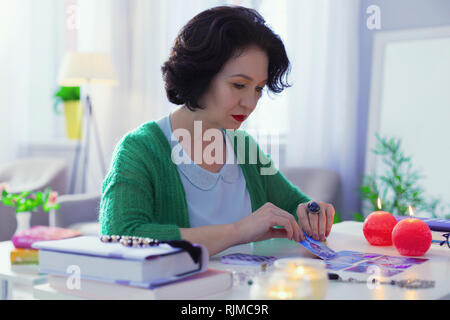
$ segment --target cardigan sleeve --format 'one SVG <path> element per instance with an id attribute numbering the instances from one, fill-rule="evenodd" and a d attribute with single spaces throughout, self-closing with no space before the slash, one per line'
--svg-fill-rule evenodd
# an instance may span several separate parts
<path id="1" fill-rule="evenodd" d="M 257 164 L 260 175 L 262 179 L 268 201 L 274 204 L 280 208 L 292 214 L 298 220 L 296 209 L 300 203 L 305 203 L 312 200 L 302 192 L 298 187 L 293 185 L 276 167 L 274 162 L 269 155 L 265 154 L 256 141 L 255 142 L 251 136 L 248 137 L 255 143 L 258 156 Z"/>
<path id="2" fill-rule="evenodd" d="M 180 231 L 178 226 L 174 224 L 161 224 L 156 221 L 154 212 L 155 204 L 155 193 L 154 179 L 152 172 L 149 168 L 148 160 L 144 162 L 145 154 L 143 144 L 138 141 L 131 136 L 127 136 L 119 143 L 114 152 L 111 167 L 102 185 L 102 198 L 100 204 L 99 221 L 101 225 L 101 233 L 107 235 L 126 235 L 142 237 L 148 237 L 163 240 L 177 240 L 181 239 Z"/>

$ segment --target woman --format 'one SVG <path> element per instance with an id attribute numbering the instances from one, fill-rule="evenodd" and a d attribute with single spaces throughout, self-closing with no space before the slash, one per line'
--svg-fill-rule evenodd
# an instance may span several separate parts
<path id="1" fill-rule="evenodd" d="M 110 171 L 103 183 L 103 193 L 100 209 L 101 234 L 129 235 L 162 239 L 181 239 L 205 245 L 211 256 L 233 245 L 277 237 L 284 237 L 297 241 L 305 240 L 302 231 L 318 240 L 324 240 L 329 235 L 334 217 L 334 209 L 332 205 L 321 202 L 306 206 L 310 199 L 294 186 L 276 169 L 268 156 L 261 152 L 256 142 L 246 133 L 238 129 L 254 110 L 265 86 L 276 94 L 289 86 L 284 80 L 290 66 L 282 40 L 265 25 L 264 19 L 253 9 L 226 6 L 208 9 L 194 17 L 179 33 L 169 58 L 162 67 L 168 101 L 182 106 L 157 122 L 148 122 L 126 135 L 116 147 Z"/>

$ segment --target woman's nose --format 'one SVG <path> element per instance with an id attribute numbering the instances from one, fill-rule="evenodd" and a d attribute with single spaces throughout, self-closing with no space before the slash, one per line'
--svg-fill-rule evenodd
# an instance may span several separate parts
<path id="1" fill-rule="evenodd" d="M 247 95 L 241 99 L 241 105 L 247 109 L 251 110 L 250 111 L 250 112 L 254 110 L 255 109 L 257 104 L 260 97 L 261 96 L 253 95 Z"/>

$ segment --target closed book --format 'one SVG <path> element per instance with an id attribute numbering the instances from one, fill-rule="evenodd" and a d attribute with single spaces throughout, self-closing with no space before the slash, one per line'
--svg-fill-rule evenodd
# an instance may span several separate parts
<path id="1" fill-rule="evenodd" d="M 115 281 L 152 282 L 171 281 L 206 270 L 209 257 L 207 250 L 203 246 L 195 245 L 201 248 L 200 255 L 197 259 L 193 259 L 189 252 L 180 248 L 176 248 L 164 243 L 146 248 L 126 247 L 118 243 L 105 243 L 100 241 L 98 237 L 90 236 L 83 236 L 74 238 L 62 240 L 39 242 L 32 246 L 39 250 L 39 264 L 40 272 L 49 274 L 66 276 L 78 272 L 81 278 L 104 281 L 111 280 Z"/>
<path id="2" fill-rule="evenodd" d="M 16 273 L 25 274 L 38 275 L 40 274 L 39 269 L 39 265 L 37 264 L 30 263 L 28 264 L 15 264 L 11 265 L 11 271 L 15 272 Z"/>
<path id="3" fill-rule="evenodd" d="M 159 299 L 163 300 L 194 299 L 203 298 L 207 296 L 225 291 L 232 287 L 232 272 L 213 269 L 208 269 L 207 271 L 200 273 L 172 282 L 163 285 L 155 286 L 149 283 L 142 283 L 138 286 L 123 284 L 117 284 L 100 281 L 81 279 L 78 287 L 68 284 L 68 278 L 54 275 L 49 275 L 49 285 L 59 293 L 73 296 L 84 299 L 109 300 L 150 300 Z"/>
<path id="4" fill-rule="evenodd" d="M 450 219 L 440 218 L 435 218 L 417 217 L 413 217 L 423 221 L 428 225 L 431 231 L 446 232 L 450 232 Z M 395 216 L 398 222 L 399 221 L 404 219 L 411 218 L 408 216 Z"/>
<path id="5" fill-rule="evenodd" d="M 27 249 L 15 248 L 10 251 L 10 258 L 11 264 L 21 264 L 38 263 L 38 250 L 34 249 Z"/>
<path id="6" fill-rule="evenodd" d="M 46 226 L 34 226 L 30 228 L 17 233 L 13 235 L 12 240 L 13 243 L 16 248 L 26 248 L 31 249 L 34 243 L 40 241 L 57 240 L 70 238 L 75 237 L 82 234 L 78 231 L 69 229 L 52 227 Z"/>

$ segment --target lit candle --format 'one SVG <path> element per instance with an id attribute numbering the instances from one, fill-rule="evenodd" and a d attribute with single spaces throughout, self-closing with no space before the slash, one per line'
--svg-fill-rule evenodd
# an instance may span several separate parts
<path id="1" fill-rule="evenodd" d="M 380 246 L 388 246 L 392 245 L 392 231 L 397 222 L 394 216 L 390 213 L 382 210 L 381 200 L 379 197 L 377 202 L 379 211 L 373 212 L 367 216 L 364 222 L 363 229 L 364 236 L 371 245 Z"/>
<path id="2" fill-rule="evenodd" d="M 256 278 L 255 278 L 250 290 L 250 295 L 252 299 L 260 300 L 263 299 L 289 300 L 300 299 L 309 299 L 311 293 L 309 287 L 305 287 L 305 285 L 298 281 L 290 281 L 285 278 L 285 275 L 277 270 L 276 270 L 267 275 L 260 275 Z"/>
<path id="3" fill-rule="evenodd" d="M 266 293 L 268 298 L 273 299 L 283 300 L 292 299 L 296 297 L 295 290 L 296 292 L 296 288 L 294 288 L 283 283 L 278 283 L 273 286 L 269 288 L 268 288 Z"/>
<path id="4" fill-rule="evenodd" d="M 285 258 L 274 261 L 275 269 L 266 275 L 261 275 L 257 277 L 251 287 L 250 294 L 251 298 L 256 300 L 265 299 L 289 300 L 314 299 L 323 299 L 326 293 L 328 284 L 328 276 L 325 268 L 325 264 L 322 260 L 295 258 Z"/>
<path id="5" fill-rule="evenodd" d="M 392 232 L 392 240 L 396 248 L 401 255 L 408 256 L 421 256 L 425 254 L 431 246 L 432 238 L 431 232 L 427 224 L 421 220 L 414 218 L 414 210 L 410 205 L 408 209 L 409 211 L 410 217 L 402 220 L 395 226 Z"/>
<path id="6" fill-rule="evenodd" d="M 311 299 L 322 299 L 325 297 L 328 285 L 328 277 L 324 262 L 320 260 L 312 259 L 290 258 L 275 260 L 275 267 L 285 274 L 285 278 L 290 282 L 304 282 L 311 288 Z"/>

